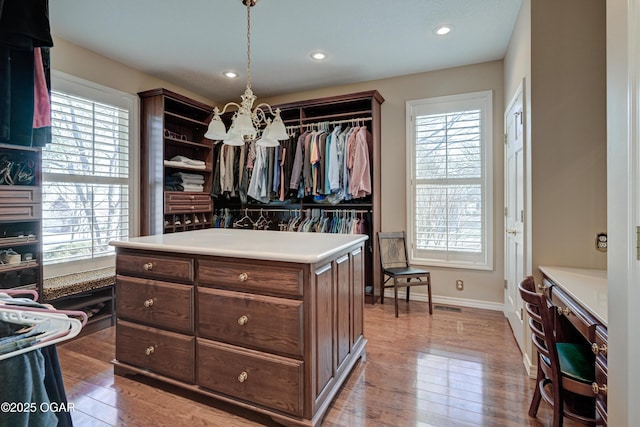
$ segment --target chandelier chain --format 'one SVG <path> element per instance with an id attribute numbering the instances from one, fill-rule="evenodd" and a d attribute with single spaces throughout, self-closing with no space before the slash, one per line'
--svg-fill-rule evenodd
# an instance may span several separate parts
<path id="1" fill-rule="evenodd" d="M 250 48 L 251 50 L 250 41 L 250 37 L 251 23 L 250 19 L 251 1 L 246 1 L 247 7 L 247 87 L 250 88 L 251 86 L 251 63 Z"/>

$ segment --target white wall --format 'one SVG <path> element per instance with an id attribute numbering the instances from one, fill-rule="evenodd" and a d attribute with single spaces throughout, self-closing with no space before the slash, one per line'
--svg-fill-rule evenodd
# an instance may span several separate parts
<path id="1" fill-rule="evenodd" d="M 640 226 L 640 98 L 638 91 L 640 84 L 640 52 L 640 0 L 608 0 L 607 5 L 607 107 L 608 133 L 607 137 L 608 183 L 608 229 L 609 233 L 608 306 L 608 325 L 609 343 L 608 364 L 608 420 L 610 426 L 635 426 L 640 418 L 640 389 L 640 366 L 637 361 L 640 350 L 640 335 L 637 328 L 640 323 L 640 263 L 637 258 L 635 227 Z"/>
<path id="2" fill-rule="evenodd" d="M 58 37 L 54 36 L 54 46 L 51 50 L 51 68 L 65 73 L 127 93 L 135 95 L 139 92 L 160 87 L 168 89 L 208 104 L 213 105 L 214 101 L 206 98 L 160 79 L 153 77 L 135 69 L 95 53 Z"/>

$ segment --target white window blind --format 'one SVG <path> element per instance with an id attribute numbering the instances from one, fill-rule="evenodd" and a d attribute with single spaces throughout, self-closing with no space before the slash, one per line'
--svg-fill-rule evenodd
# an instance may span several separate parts
<path id="1" fill-rule="evenodd" d="M 409 216 L 412 261 L 431 264 L 484 269 L 491 268 L 491 229 L 491 187 L 488 175 L 491 147 L 491 92 L 468 94 L 408 102 L 407 109 L 409 127 L 408 138 L 410 142 L 409 159 L 411 166 L 408 178 L 409 197 L 411 201 Z"/>
<path id="2" fill-rule="evenodd" d="M 129 110 L 54 90 L 52 94 L 52 142 L 43 149 L 43 241 L 44 263 L 49 264 L 86 260 L 112 255 L 115 249 L 107 244 L 111 239 L 121 239 L 129 237 Z"/>

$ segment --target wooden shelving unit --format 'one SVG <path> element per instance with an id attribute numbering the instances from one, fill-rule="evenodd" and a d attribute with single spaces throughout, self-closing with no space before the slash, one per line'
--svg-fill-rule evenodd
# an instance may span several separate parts
<path id="1" fill-rule="evenodd" d="M 213 142 L 204 138 L 213 107 L 199 102 L 165 89 L 156 89 L 139 93 L 142 105 L 141 112 L 141 175 L 142 179 L 141 194 L 141 234 L 146 235 L 167 233 L 206 228 L 211 227 L 212 219 L 213 205 L 210 195 L 212 182 L 213 162 L 212 158 Z M 196 173 L 204 177 L 204 188 L 203 192 L 169 191 L 165 189 L 166 178 L 178 172 Z M 205 162 L 205 168 L 197 168 L 186 165 L 166 165 L 164 162 L 178 155 Z"/>

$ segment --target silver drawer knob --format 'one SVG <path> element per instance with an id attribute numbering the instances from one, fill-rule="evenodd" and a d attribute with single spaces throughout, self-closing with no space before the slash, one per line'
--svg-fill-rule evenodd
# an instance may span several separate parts
<path id="1" fill-rule="evenodd" d="M 244 272 L 238 275 L 238 279 L 242 282 L 244 282 L 248 280 L 248 274 Z"/>
<path id="2" fill-rule="evenodd" d="M 143 265 L 143 269 L 147 271 L 149 271 L 153 269 L 153 263 L 146 263 Z"/>
<path id="3" fill-rule="evenodd" d="M 149 356 L 153 354 L 154 354 L 155 350 L 155 346 L 150 346 L 145 349 L 145 353 L 148 357 Z"/>
<path id="4" fill-rule="evenodd" d="M 246 324 L 248 321 L 248 317 L 246 315 L 242 315 L 239 319 L 238 317 L 237 323 L 242 326 Z"/>
<path id="5" fill-rule="evenodd" d="M 241 383 L 245 382 L 248 378 L 248 375 L 246 371 L 243 371 L 238 377 L 238 381 Z"/>
<path id="6" fill-rule="evenodd" d="M 147 308 L 151 308 L 154 304 L 154 300 L 152 299 L 148 299 L 144 301 L 144 307 Z"/>

